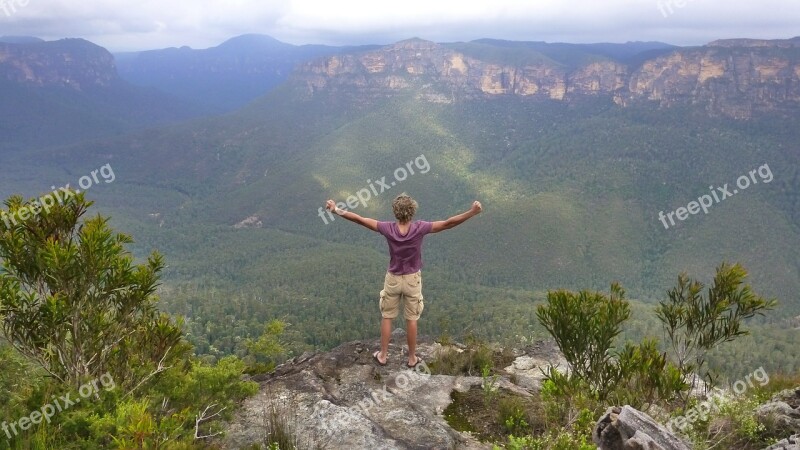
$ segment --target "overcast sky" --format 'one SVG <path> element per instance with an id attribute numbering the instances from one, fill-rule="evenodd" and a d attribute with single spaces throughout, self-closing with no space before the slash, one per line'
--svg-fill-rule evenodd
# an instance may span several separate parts
<path id="1" fill-rule="evenodd" d="M 746 37 L 757 38 L 787 38 L 800 35 L 800 0 L 493 0 L 489 1 L 451 0 L 215 0 L 0 0 L 0 35 L 30 35 L 50 40 L 66 37 L 82 37 L 114 51 L 138 50 L 188 45 L 196 49 L 214 46 L 229 38 L 248 33 L 266 34 L 292 44 L 385 44 L 412 37 L 419 37 L 440 42 L 465 41 L 486 37 L 515 40 L 585 43 L 594 42 L 660 41 L 681 45 L 698 45 L 722 38 Z"/>

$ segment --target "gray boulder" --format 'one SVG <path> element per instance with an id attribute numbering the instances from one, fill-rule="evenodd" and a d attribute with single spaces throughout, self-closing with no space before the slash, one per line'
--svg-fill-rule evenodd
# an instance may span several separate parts
<path id="1" fill-rule="evenodd" d="M 517 384 L 527 389 L 537 391 L 541 388 L 541 385 L 545 378 L 546 371 L 551 367 L 555 368 L 564 373 L 568 372 L 569 368 L 569 364 L 561 353 L 554 341 L 537 341 L 524 351 L 509 366 L 504 369 L 507 374 L 512 375 L 515 379 Z"/>
<path id="2" fill-rule="evenodd" d="M 646 414 L 626 405 L 627 406 L 609 408 L 597 424 L 593 432 L 593 440 L 600 450 L 690 450 L 690 446 Z"/>
<path id="3" fill-rule="evenodd" d="M 782 440 L 768 447 L 763 450 L 800 450 L 800 434 L 798 434 Z"/>
<path id="4" fill-rule="evenodd" d="M 774 396 L 769 402 L 758 407 L 756 413 L 760 421 L 787 432 L 787 434 L 793 434 L 800 433 L 800 388 L 796 389 L 789 389 L 782 391 Z"/>

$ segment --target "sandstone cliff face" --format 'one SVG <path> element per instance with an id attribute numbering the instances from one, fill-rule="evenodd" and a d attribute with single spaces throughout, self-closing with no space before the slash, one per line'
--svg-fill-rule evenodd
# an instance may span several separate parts
<path id="1" fill-rule="evenodd" d="M 370 52 L 334 56 L 303 64 L 296 73 L 295 80 L 306 86 L 310 93 L 326 90 L 354 88 L 368 95 L 388 95 L 416 86 L 434 87 L 445 97 L 456 96 L 461 97 L 511 95 L 569 101 L 585 96 L 609 96 L 619 105 L 626 106 L 639 101 L 652 101 L 664 106 L 687 104 L 704 106 L 710 114 L 745 119 L 761 112 L 792 110 L 800 105 L 800 38 L 779 41 L 737 40 L 716 41 L 704 47 L 680 49 L 633 66 L 606 58 L 599 58 L 575 68 L 566 67 L 552 60 L 518 66 L 480 60 L 442 45 L 417 39 L 401 42 Z"/>
<path id="2" fill-rule="evenodd" d="M 730 46 L 725 42 L 699 49 L 683 50 L 648 61 L 631 74 L 628 90 L 628 99 L 644 98 L 657 101 L 666 106 L 684 102 L 703 105 L 711 112 L 737 118 L 749 118 L 755 113 L 797 106 L 800 101 L 800 62 L 797 57 L 800 47 L 787 49 L 776 46 Z"/>
<path id="3" fill-rule="evenodd" d="M 118 80 L 113 56 L 106 50 L 82 39 L 66 39 L 58 41 L 24 44 L 12 44 L 0 43 L 0 79 L 20 84 L 41 87 L 57 86 L 70 88 L 81 91 L 94 87 L 106 87 Z"/>
<path id="4" fill-rule="evenodd" d="M 368 93 L 384 94 L 409 87 L 416 81 L 432 81 L 469 97 L 478 94 L 498 95 L 507 94 L 530 96 L 537 95 L 562 100 L 566 92 L 566 71 L 557 65 L 544 64 L 536 66 L 514 67 L 485 62 L 465 55 L 431 42 L 415 39 L 388 46 L 376 51 L 358 54 L 338 55 L 300 65 L 297 76 L 312 92 L 345 87 L 357 87 Z"/>

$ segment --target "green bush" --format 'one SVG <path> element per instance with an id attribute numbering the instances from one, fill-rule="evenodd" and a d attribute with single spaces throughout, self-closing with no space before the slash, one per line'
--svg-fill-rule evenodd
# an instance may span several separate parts
<path id="1" fill-rule="evenodd" d="M 512 435 L 523 435 L 531 432 L 531 427 L 528 415 L 525 410 L 525 406 L 519 398 L 515 397 L 503 397 L 498 403 L 498 421 L 505 426 L 506 432 Z"/>
<path id="2" fill-rule="evenodd" d="M 647 411 L 654 404 L 660 400 L 671 400 L 686 390 L 687 386 L 683 379 L 683 375 L 677 367 L 667 360 L 666 354 L 659 351 L 657 341 L 650 339 L 645 339 L 641 344 L 635 345 L 628 342 L 617 356 L 617 362 L 620 373 L 620 380 L 609 396 L 610 403 L 617 405 L 630 405 L 635 408 Z"/>
<path id="3" fill-rule="evenodd" d="M 596 292 L 582 291 L 578 293 L 558 291 L 548 293 L 547 304 L 537 307 L 537 316 L 542 324 L 551 334 L 570 365 L 570 373 L 562 374 L 551 367 L 546 375 L 553 383 L 554 392 L 563 400 L 569 398 L 562 407 L 598 409 L 606 401 L 627 404 L 640 408 L 662 399 L 671 399 L 686 388 L 679 371 L 659 352 L 655 340 L 645 340 L 640 344 L 627 343 L 620 351 L 615 350 L 615 339 L 622 331 L 622 323 L 630 317 L 630 306 L 624 298 L 625 291 L 616 283 L 611 285 L 610 295 L 606 295 Z M 562 417 L 569 412 L 561 411 Z M 577 400 L 577 405 L 569 404 Z"/>
<path id="4" fill-rule="evenodd" d="M 747 271 L 738 264 L 730 265 L 724 262 L 717 268 L 713 282 L 705 297 L 701 295 L 704 285 L 684 274 L 679 274 L 677 286 L 668 291 L 668 299 L 659 303 L 656 313 L 662 324 L 671 346 L 678 367 L 687 380 L 691 379 L 693 388 L 695 380 L 693 373 L 702 374 L 706 380 L 709 387 L 714 385 L 711 372 L 704 370 L 706 354 L 719 344 L 731 341 L 740 336 L 746 335 L 750 332 L 742 328 L 742 322 L 776 306 L 776 300 L 768 300 L 753 293 L 749 285 L 744 284 L 744 280 L 747 276 Z"/>
<path id="5" fill-rule="evenodd" d="M 516 437 L 513 435 L 508 436 L 508 442 L 504 448 L 507 450 L 596 450 L 597 446 L 592 443 L 590 435 L 579 433 L 569 429 L 549 430 L 545 435 L 538 437 L 528 436 Z M 493 449 L 498 450 L 502 447 L 495 445 Z"/>
<path id="6" fill-rule="evenodd" d="M 587 384 L 592 394 L 602 401 L 619 381 L 620 373 L 612 352 L 614 340 L 621 332 L 621 323 L 630 317 L 630 306 L 624 299 L 624 291 L 619 284 L 612 284 L 610 296 L 595 292 L 583 291 L 576 293 L 563 290 L 548 292 L 547 304 L 537 306 L 537 317 L 541 323 L 553 337 L 570 365 L 570 374 L 566 377 L 572 380 L 580 380 Z"/>
<path id="7" fill-rule="evenodd" d="M 12 423 L 30 415 L 68 393 L 74 401 L 80 392 L 81 401 L 61 408 L 53 416 L 9 438 L 0 438 L 0 450 L 42 449 L 158 448 L 177 450 L 208 447 L 209 438 L 222 434 L 222 421 L 230 418 L 239 402 L 258 391 L 257 383 L 241 381 L 246 365 L 235 356 L 224 357 L 211 364 L 190 355 L 192 349 L 184 338 L 181 319 L 170 320 L 157 309 L 158 299 L 154 294 L 165 261 L 156 252 L 139 266 L 125 247 L 132 242 L 131 237 L 113 232 L 108 226 L 109 219 L 98 216 L 78 222 L 91 204 L 79 193 L 61 204 L 13 226 L 0 223 L 0 317 L 4 338 L 0 345 L 0 419 Z M 6 202 L 11 211 L 32 207 L 15 196 Z M 254 351 L 276 350 L 262 342 L 254 344 Z M 94 386 L 93 392 L 83 395 L 85 386 Z M 271 330 L 282 331 L 276 324 Z"/>
<path id="8" fill-rule="evenodd" d="M 626 343 L 620 351 L 615 349 L 615 340 L 622 330 L 622 323 L 630 317 L 630 306 L 624 298 L 625 291 L 616 283 L 612 284 L 609 295 L 586 291 L 575 293 L 561 290 L 548 293 L 546 304 L 537 307 L 537 317 L 554 339 L 570 365 L 571 371 L 566 376 L 551 369 L 547 376 L 554 384 L 556 393 L 563 398 L 583 396 L 582 391 L 588 390 L 588 397 L 597 401 L 624 404 L 646 410 L 654 403 L 682 397 L 685 405 L 691 388 L 695 382 L 694 374 L 704 368 L 706 353 L 717 345 L 748 333 L 742 326 L 743 321 L 774 307 L 776 302 L 758 296 L 744 283 L 747 273 L 741 266 L 723 263 L 717 268 L 714 281 L 705 298 L 701 294 L 704 285 L 681 274 L 676 287 L 668 291 L 668 300 L 660 303 L 655 312 L 663 326 L 673 353 L 671 359 L 661 352 L 657 340 L 645 339 L 639 344 Z M 709 385 L 713 385 L 710 373 L 705 371 Z"/>
<path id="9" fill-rule="evenodd" d="M 715 402 L 716 407 L 711 409 L 708 415 L 689 422 L 683 432 L 691 441 L 695 449 L 734 448 L 740 450 L 759 450 L 772 444 L 789 434 L 789 430 L 780 430 L 772 424 L 760 422 L 755 412 L 760 403 L 759 396 L 755 393 L 749 393 L 742 397 L 721 399 Z M 700 401 L 696 399 L 692 399 L 689 403 L 693 408 Z M 684 410 L 677 410 L 676 415 L 684 414 Z"/>

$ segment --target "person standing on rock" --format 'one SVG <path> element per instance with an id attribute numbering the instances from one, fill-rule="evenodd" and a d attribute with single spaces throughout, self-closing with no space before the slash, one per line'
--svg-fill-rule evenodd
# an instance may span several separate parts
<path id="1" fill-rule="evenodd" d="M 388 349 L 393 319 L 398 316 L 402 299 L 404 315 L 407 325 L 407 336 L 409 352 L 407 366 L 414 369 L 421 360 L 416 354 L 417 322 L 424 308 L 421 271 L 422 265 L 422 242 L 425 235 L 454 228 L 482 211 L 482 204 L 478 201 L 474 201 L 470 209 L 465 212 L 443 221 L 412 221 L 418 206 L 417 201 L 404 193 L 396 197 L 391 204 L 396 222 L 385 222 L 363 217 L 355 213 L 338 208 L 333 200 L 327 200 L 326 209 L 348 220 L 380 233 L 386 238 L 389 247 L 390 261 L 384 281 L 384 286 L 380 293 L 381 329 L 381 349 L 373 353 L 373 357 L 380 366 L 387 365 Z"/>

